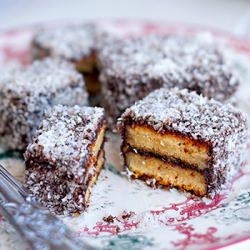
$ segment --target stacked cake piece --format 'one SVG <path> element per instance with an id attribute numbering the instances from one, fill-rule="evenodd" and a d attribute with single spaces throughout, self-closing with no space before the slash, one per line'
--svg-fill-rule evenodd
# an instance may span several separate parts
<path id="1" fill-rule="evenodd" d="M 53 211 L 58 214 L 70 214 L 83 211 L 87 207 L 92 186 L 94 185 L 99 174 L 104 164 L 104 136 L 106 125 L 104 114 L 104 110 L 101 108 L 81 107 L 77 106 L 71 107 L 66 107 L 59 105 L 49 110 L 32 140 L 25 153 L 26 165 L 26 187 L 34 193 L 40 200 L 44 204 Z"/>
<path id="2" fill-rule="evenodd" d="M 85 23 L 87 24 L 75 25 L 69 25 L 51 28 L 49 29 L 39 30 L 35 35 L 32 42 L 32 50 L 33 58 L 37 59 L 41 59 L 45 57 L 52 57 L 61 58 L 69 61 L 73 63 L 78 71 L 84 74 L 85 79 L 88 90 L 90 94 L 94 94 L 100 91 L 100 86 L 97 78 L 98 74 L 96 67 L 96 28 L 95 24 L 91 23 Z"/>
<path id="3" fill-rule="evenodd" d="M 119 116 L 130 106 L 154 90 L 164 86 L 168 88 L 178 87 L 179 89 L 186 88 L 208 97 L 224 102 L 234 95 L 238 87 L 239 83 L 237 76 L 230 66 L 221 48 L 214 42 L 210 42 L 200 37 L 185 37 L 176 35 L 168 36 L 153 35 L 143 37 L 118 40 L 109 44 L 104 44 L 104 48 L 98 53 L 98 58 L 101 70 L 100 78 L 104 100 L 103 104 L 106 109 L 110 125 L 114 124 Z"/>
<path id="4" fill-rule="evenodd" d="M 201 196 L 208 195 L 221 189 L 223 185 L 227 183 L 238 170 L 242 162 L 242 154 L 246 139 L 247 124 L 246 119 L 241 113 L 230 105 L 224 105 L 216 101 L 208 99 L 193 92 L 188 92 L 186 89 L 182 90 L 162 88 L 151 93 L 141 101 L 139 101 L 125 111 L 118 124 L 118 128 L 122 136 L 123 141 L 122 148 L 125 164 L 136 178 L 142 178 L 155 183 L 155 182 L 165 186 L 170 186 L 189 191 Z"/>
<path id="5" fill-rule="evenodd" d="M 0 75 L 0 116 L 1 120 L 0 125 L 0 142 L 7 147 L 13 149 L 25 150 L 26 147 L 31 140 L 32 135 L 43 118 L 44 112 L 49 108 L 55 105 L 60 104 L 71 106 L 76 105 L 84 105 L 88 104 L 88 95 L 86 91 L 85 84 L 81 74 L 75 71 L 74 66 L 70 63 L 61 59 L 44 59 L 46 60 L 36 61 L 31 65 L 27 66 L 23 69 L 18 69 L 6 72 Z"/>

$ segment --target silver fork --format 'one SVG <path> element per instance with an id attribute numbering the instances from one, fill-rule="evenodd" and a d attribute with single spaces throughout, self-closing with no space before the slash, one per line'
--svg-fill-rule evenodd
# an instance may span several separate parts
<path id="1" fill-rule="evenodd" d="M 0 163 L 0 213 L 7 219 L 26 242 L 30 249 L 39 250 L 78 250 L 83 249 L 90 250 L 95 249 L 88 244 L 75 238 L 74 235 L 67 227 L 64 223 L 39 204 L 35 197 L 30 194 Z"/>

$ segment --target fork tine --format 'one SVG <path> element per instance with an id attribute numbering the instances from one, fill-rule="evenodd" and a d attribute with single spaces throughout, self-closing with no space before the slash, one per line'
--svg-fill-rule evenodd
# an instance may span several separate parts
<path id="1" fill-rule="evenodd" d="M 2 176 L 10 185 L 15 187 L 19 194 L 24 198 L 26 198 L 29 194 L 29 192 L 15 179 L 13 177 L 0 163 L 0 176 Z"/>

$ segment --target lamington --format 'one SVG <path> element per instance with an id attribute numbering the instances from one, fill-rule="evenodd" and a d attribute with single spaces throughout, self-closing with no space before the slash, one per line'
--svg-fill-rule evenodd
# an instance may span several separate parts
<path id="1" fill-rule="evenodd" d="M 37 59 L 41 59 L 48 56 L 53 57 L 57 57 L 62 58 L 74 63 L 76 68 L 79 72 L 83 73 L 86 83 L 87 89 L 90 94 L 94 94 L 100 91 L 100 85 L 98 79 L 98 74 L 96 66 L 96 38 L 95 40 L 96 32 L 96 25 L 93 23 L 78 24 L 78 25 L 75 24 L 44 29 L 40 29 L 34 36 L 31 45 L 33 58 Z"/>
<path id="2" fill-rule="evenodd" d="M 198 35 L 191 38 L 178 35 L 151 35 L 149 36 L 135 37 L 124 39 L 116 39 L 116 41 L 110 43 L 99 49 L 98 56 L 98 64 L 101 72 L 100 77 L 102 88 L 104 103 L 109 121 L 111 125 L 115 123 L 117 118 L 130 106 L 136 101 L 141 99 L 154 90 L 163 87 L 174 88 L 172 87 L 185 88 L 214 99 L 224 102 L 231 98 L 235 93 L 239 85 L 239 81 L 236 72 L 232 69 L 231 64 L 227 58 L 224 47 L 214 41 L 214 38 L 210 39 L 205 35 Z"/>
<path id="3" fill-rule="evenodd" d="M 137 102 L 131 107 L 127 109 L 118 121 L 118 128 L 122 136 L 122 153 L 124 157 L 125 165 L 133 177 L 145 179 L 148 184 L 158 184 L 169 187 L 173 187 L 193 193 L 199 196 L 210 196 L 224 188 L 236 173 L 239 169 L 243 160 L 247 130 L 247 123 L 246 116 L 229 104 L 223 104 L 217 101 L 208 99 L 194 92 L 190 92 L 186 89 L 180 90 L 176 88 L 170 89 L 164 87 L 153 92 L 142 100 Z"/>
<path id="4" fill-rule="evenodd" d="M 33 133 L 43 118 L 44 112 L 46 110 L 50 107 L 57 104 L 62 104 L 71 106 L 76 105 L 88 105 L 88 95 L 85 88 L 85 84 L 81 74 L 76 71 L 71 63 L 60 59 L 45 59 L 40 61 L 36 61 L 31 65 L 2 73 L 0 77 L 0 143 L 11 149 L 24 150 L 29 143 Z"/>
<path id="5" fill-rule="evenodd" d="M 68 107 L 59 105 L 50 109 L 46 114 L 44 119 L 35 134 L 25 153 L 26 169 L 25 180 L 26 186 L 40 201 L 44 205 L 57 214 L 70 214 L 79 213 L 87 207 L 92 187 L 95 183 L 104 164 L 104 137 L 106 126 L 105 116 L 103 108 L 91 107 L 78 107 L 80 106 Z"/>

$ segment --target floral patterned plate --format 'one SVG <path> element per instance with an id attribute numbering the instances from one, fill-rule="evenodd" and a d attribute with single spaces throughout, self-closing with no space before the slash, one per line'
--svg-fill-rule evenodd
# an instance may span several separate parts
<path id="1" fill-rule="evenodd" d="M 204 198 L 193 198 L 189 195 L 181 193 L 174 189 L 167 190 L 150 188 L 140 181 L 130 181 L 123 172 L 119 152 L 119 137 L 108 133 L 109 140 L 106 146 L 107 159 L 105 168 L 102 172 L 93 190 L 89 207 L 86 212 L 77 217 L 62 217 L 63 221 L 71 227 L 79 237 L 84 239 L 94 246 L 101 249 L 114 249 L 118 250 L 129 249 L 215 249 L 236 244 L 250 239 L 250 163 L 246 162 L 228 189 L 217 195 L 211 200 Z M 221 42 L 225 43 L 231 48 L 228 56 L 238 71 L 242 79 L 242 85 L 238 94 L 239 100 L 239 107 L 250 114 L 250 44 L 245 41 L 217 31 L 211 31 Z M 7 31 L 0 34 L 0 72 L 6 68 L 13 67 L 30 62 L 29 46 L 32 35 L 37 26 L 34 26 Z M 120 21 L 118 22 L 100 22 L 102 26 L 111 32 L 125 34 L 136 34 L 156 32 L 193 34 L 207 29 L 192 27 L 186 27 L 182 25 L 164 25 L 144 23 L 132 23 Z M 0 149 L 0 162 L 21 181 L 23 181 L 24 164 L 21 153 L 5 150 L 3 145 Z M 9 224 L 0 216 L 0 249 L 20 249 L 24 248 L 22 241 Z M 250 139 L 249 141 L 246 154 L 250 155 Z"/>

